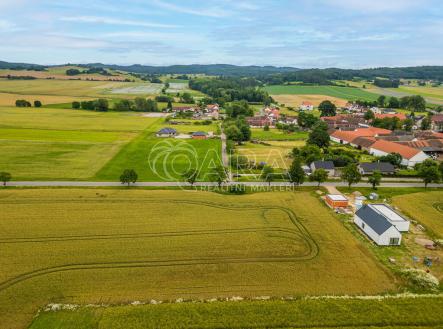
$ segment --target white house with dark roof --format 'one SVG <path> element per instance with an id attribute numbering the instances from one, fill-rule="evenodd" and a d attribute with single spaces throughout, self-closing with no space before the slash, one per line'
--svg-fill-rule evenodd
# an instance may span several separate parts
<path id="1" fill-rule="evenodd" d="M 324 169 L 327 173 L 328 171 L 328 176 L 334 176 L 335 174 L 335 167 L 333 162 L 331 161 L 315 161 L 310 164 L 311 171 L 313 172 L 317 169 Z"/>
<path id="2" fill-rule="evenodd" d="M 363 205 L 355 214 L 354 219 L 354 223 L 369 237 L 378 245 L 383 246 L 387 246 L 400 245 L 402 236 L 400 232 L 407 232 L 409 229 L 409 221 L 399 214 L 386 204 L 369 204 L 367 205 Z"/>

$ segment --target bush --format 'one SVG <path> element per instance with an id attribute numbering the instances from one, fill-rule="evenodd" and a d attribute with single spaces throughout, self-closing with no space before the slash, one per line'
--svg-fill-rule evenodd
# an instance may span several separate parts
<path id="1" fill-rule="evenodd" d="M 42 105 L 41 101 L 37 100 L 35 101 L 34 102 L 34 107 L 38 108 L 42 107 Z"/>
<path id="2" fill-rule="evenodd" d="M 233 185 L 230 185 L 228 191 L 232 194 L 241 195 L 246 193 L 246 186 L 242 184 L 237 184 Z"/>
<path id="3" fill-rule="evenodd" d="M 171 101 L 172 103 L 173 99 L 169 96 L 165 95 L 159 95 L 155 97 L 155 101 L 160 102 L 166 102 L 166 103 Z"/>
<path id="4" fill-rule="evenodd" d="M 76 101 L 72 102 L 72 108 L 75 109 L 80 109 L 81 105 L 80 102 Z"/>
<path id="5" fill-rule="evenodd" d="M 433 290 L 437 290 L 439 286 L 439 280 L 434 276 L 433 275 L 422 270 L 416 269 L 406 269 L 401 272 L 404 276 L 410 280 L 413 284 L 420 288 L 424 289 Z"/>
<path id="6" fill-rule="evenodd" d="M 25 100 L 16 100 L 16 107 L 31 107 L 31 103 Z"/>

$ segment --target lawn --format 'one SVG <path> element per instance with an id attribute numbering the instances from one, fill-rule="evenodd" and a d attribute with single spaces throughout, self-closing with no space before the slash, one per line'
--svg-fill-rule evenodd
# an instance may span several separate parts
<path id="1" fill-rule="evenodd" d="M 279 141 L 302 140 L 307 140 L 308 136 L 308 132 L 301 131 L 297 132 L 290 133 L 286 133 L 275 128 L 272 128 L 268 131 L 266 131 L 262 128 L 251 128 L 251 132 L 252 134 L 251 139 L 255 139 L 265 141 Z"/>
<path id="2" fill-rule="evenodd" d="M 443 191 L 435 191 L 433 192 L 408 194 L 396 196 L 392 200 L 394 205 L 398 207 L 412 218 L 416 220 L 438 237 L 443 238 Z"/>
<path id="3" fill-rule="evenodd" d="M 240 155 L 246 156 L 249 160 L 258 163 L 263 162 L 275 168 L 288 169 L 292 161 L 292 159 L 289 155 L 294 147 L 301 147 L 305 145 L 305 141 L 271 141 L 267 142 L 271 146 L 259 144 L 247 143 L 240 146 L 237 146 L 236 149 Z"/>
<path id="4" fill-rule="evenodd" d="M 363 89 L 349 87 L 327 86 L 314 86 L 292 85 L 275 85 L 273 86 L 268 86 L 264 88 L 269 94 L 274 95 L 309 95 L 309 94 L 330 96 L 346 100 L 368 100 L 372 101 L 377 99 L 379 95 L 362 90 Z"/>
<path id="5" fill-rule="evenodd" d="M 374 294 L 397 290 L 394 279 L 375 259 L 362 243 L 355 238 L 311 192 L 278 192 L 231 196 L 195 191 L 160 191 L 116 189 L 0 189 L 1 222 L 0 239 L 2 250 L 0 262 L 0 322 L 5 329 L 22 328 L 31 322 L 38 309 L 50 303 L 113 304 L 136 301 L 214 298 L 233 297 L 321 295 L 328 294 Z"/>
<path id="6" fill-rule="evenodd" d="M 162 328 L 166 329 L 175 328 L 276 328 L 358 328 L 362 329 L 369 328 L 376 329 L 381 328 L 396 329 L 412 327 L 416 329 L 437 328 L 443 324 L 443 297 L 423 297 L 405 298 L 387 298 L 380 300 L 366 299 L 299 299 L 295 301 L 273 301 L 196 303 L 131 306 L 124 306 L 101 308 L 81 308 L 75 311 L 43 312 L 32 323 L 29 329 L 44 329 L 48 328 L 81 329 L 97 328 L 118 329 L 130 328 L 137 329 Z"/>
<path id="7" fill-rule="evenodd" d="M 123 113 L 101 113 L 84 111 L 37 109 L 0 108 L 0 154 L 0 170 L 10 172 L 15 180 L 86 180 L 91 178 L 128 143 L 149 126 L 154 124 L 157 118 L 149 118 Z"/>
<path id="8" fill-rule="evenodd" d="M 125 169 L 131 168 L 137 172 L 139 180 L 144 181 L 172 181 L 183 180 L 182 174 L 192 168 L 199 170 L 199 180 L 206 181 L 211 180 L 208 175 L 211 170 L 221 163 L 221 140 L 217 139 L 199 140 L 188 139 L 184 140 L 169 138 L 156 138 L 151 131 L 147 131 L 133 140 L 99 171 L 94 178 L 98 180 L 108 180 L 115 181 Z"/>

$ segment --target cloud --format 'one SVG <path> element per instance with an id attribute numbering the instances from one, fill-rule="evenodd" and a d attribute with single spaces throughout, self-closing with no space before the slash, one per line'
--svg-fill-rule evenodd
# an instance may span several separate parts
<path id="1" fill-rule="evenodd" d="M 186 7 L 177 5 L 176 4 L 160 0 L 153 0 L 149 3 L 164 9 L 174 11 L 179 13 L 210 17 L 218 18 L 223 17 L 230 16 L 232 13 L 218 6 L 210 8 L 194 8 L 191 6 Z"/>
<path id="2" fill-rule="evenodd" d="M 423 3 L 428 1 L 424 0 L 422 1 L 412 0 L 373 0 L 369 1 L 363 0 L 324 0 L 324 2 L 331 6 L 341 7 L 346 10 L 354 10 L 362 12 L 396 12 L 408 10 L 412 8 L 427 5 Z"/>
<path id="3" fill-rule="evenodd" d="M 98 24 L 118 25 L 131 26 L 145 27 L 160 28 L 174 28 L 179 27 L 178 25 L 164 24 L 135 20 L 129 20 L 114 18 L 94 16 L 69 16 L 65 17 L 61 17 L 59 20 L 69 22 L 76 22 Z"/>
<path id="4" fill-rule="evenodd" d="M 13 23 L 10 22 L 6 20 L 0 19 L 0 32 L 16 32 L 21 30 L 18 26 Z"/>

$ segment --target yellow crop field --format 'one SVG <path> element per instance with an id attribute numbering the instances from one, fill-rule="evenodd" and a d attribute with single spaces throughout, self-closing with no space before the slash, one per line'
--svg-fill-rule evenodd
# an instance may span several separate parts
<path id="1" fill-rule="evenodd" d="M 299 141 L 296 140 L 292 141 L 268 141 L 265 143 L 271 145 L 267 145 L 248 143 L 244 144 L 236 148 L 239 154 L 247 157 L 250 161 L 258 163 L 263 162 L 273 167 L 277 168 L 288 169 L 292 161 L 292 159 L 289 155 L 294 147 L 301 147 L 305 145 L 305 141 Z"/>
<path id="2" fill-rule="evenodd" d="M 69 103 L 75 101 L 81 101 L 90 100 L 93 98 L 87 97 L 64 96 L 48 95 L 28 95 L 24 94 L 4 93 L 0 93 L 0 106 L 6 106 L 10 107 L 15 106 L 16 100 L 23 99 L 33 104 L 34 100 L 38 100 L 42 102 L 43 106 L 50 104 L 56 104 Z"/>
<path id="3" fill-rule="evenodd" d="M 434 192 L 418 193 L 406 194 L 393 197 L 393 204 L 398 207 L 407 214 L 419 222 L 436 235 L 443 238 L 443 192 L 436 191 Z"/>
<path id="4" fill-rule="evenodd" d="M 187 298 L 191 299 L 239 296 L 272 296 L 336 294 L 373 294 L 396 290 L 396 285 L 392 276 L 382 268 L 368 251 L 316 197 L 308 192 L 277 192 L 238 196 L 229 196 L 206 192 L 111 189 L 30 189 L 12 190 L 0 190 L 0 265 L 0 323 L 6 328 L 25 328 L 38 310 L 49 303 L 124 303 L 138 300 Z"/>

